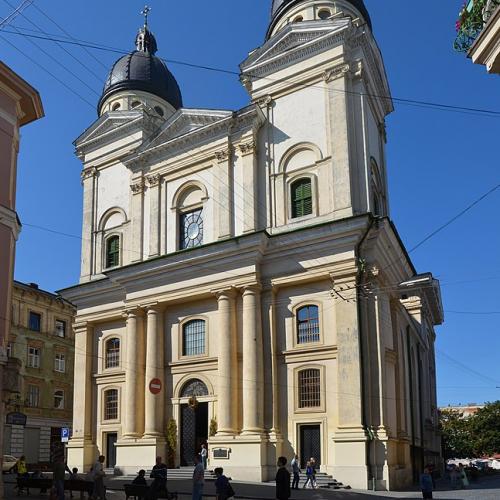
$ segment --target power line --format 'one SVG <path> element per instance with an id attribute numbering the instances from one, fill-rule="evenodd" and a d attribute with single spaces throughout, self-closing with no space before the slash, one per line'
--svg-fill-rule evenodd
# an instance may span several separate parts
<path id="1" fill-rule="evenodd" d="M 430 108 L 443 111 L 449 111 L 470 114 L 477 114 L 483 116 L 500 117 L 500 111 L 453 105 L 443 103 L 414 99 L 389 96 L 338 89 L 326 89 L 330 92 L 345 93 L 345 94 L 369 97 L 384 100 L 388 100 L 402 104 L 419 107 Z M 70 41 L 53 36 L 42 36 L 12 31 L 3 29 L 2 31 L 6 33 L 49 41 L 76 45 L 89 48 L 96 50 L 106 51 L 124 55 L 130 52 L 125 50 L 106 46 L 91 42 L 77 41 Z M 175 59 L 159 58 L 164 62 L 170 64 L 175 64 L 187 67 L 226 74 L 239 77 L 241 72 L 211 66 L 198 64 Z M 284 81 L 268 77 L 261 77 L 248 73 L 248 77 L 270 81 Z M 316 88 L 324 91 L 326 87 L 315 85 L 309 85 L 307 84 L 303 87 L 310 88 Z"/>
<path id="2" fill-rule="evenodd" d="M 21 15 L 23 10 L 24 10 L 32 4 L 34 0 L 24 0 L 16 9 L 14 6 L 10 6 L 15 10 L 7 17 L 0 22 L 0 29 L 8 25 L 19 15 Z"/>
<path id="3" fill-rule="evenodd" d="M 0 35 L 0 39 L 22 54 L 29 60 L 38 67 L 47 73 L 72 93 L 80 99 L 87 104 L 93 109 L 95 109 L 95 105 L 93 104 L 67 84 L 44 66 L 34 59 L 4 37 Z"/>

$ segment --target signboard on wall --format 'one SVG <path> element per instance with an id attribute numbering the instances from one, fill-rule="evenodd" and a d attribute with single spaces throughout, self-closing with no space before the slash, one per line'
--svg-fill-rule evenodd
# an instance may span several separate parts
<path id="1" fill-rule="evenodd" d="M 70 435 L 70 429 L 68 428 L 63 427 L 62 429 L 61 427 L 61 442 L 66 443 L 69 441 Z"/>
<path id="2" fill-rule="evenodd" d="M 11 412 L 6 415 L 6 424 L 26 426 L 27 417 L 25 414 L 18 412 Z"/>

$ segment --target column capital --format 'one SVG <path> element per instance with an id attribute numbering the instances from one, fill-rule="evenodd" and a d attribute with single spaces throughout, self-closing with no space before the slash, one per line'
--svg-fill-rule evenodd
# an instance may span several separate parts
<path id="1" fill-rule="evenodd" d="M 219 150 L 214 153 L 216 158 L 219 163 L 223 163 L 229 161 L 230 158 L 232 153 L 232 147 L 229 146 L 224 149 L 220 150 Z"/>
<path id="2" fill-rule="evenodd" d="M 159 185 L 161 178 L 160 174 L 151 174 L 147 176 L 146 175 L 147 186 L 151 188 Z"/>
<path id="3" fill-rule="evenodd" d="M 132 306 L 130 307 L 125 309 L 122 314 L 122 317 L 126 319 L 136 317 L 140 317 L 144 315 L 144 313 L 143 309 L 139 306 Z"/>
<path id="4" fill-rule="evenodd" d="M 259 283 L 255 282 L 255 283 L 248 284 L 240 286 L 239 289 L 243 296 L 253 294 L 251 295 L 256 295 L 261 293 L 263 289 L 262 285 Z"/>
<path id="5" fill-rule="evenodd" d="M 165 305 L 160 303 L 151 303 L 153 304 L 148 304 L 142 306 L 145 311 L 147 315 L 154 314 L 159 314 L 163 312 L 165 308 Z"/>
<path id="6" fill-rule="evenodd" d="M 227 288 L 215 289 L 211 290 L 211 294 L 215 295 L 218 300 L 228 298 L 226 299 L 230 299 L 236 297 L 237 293 L 237 289 L 234 287 L 225 287 Z"/>

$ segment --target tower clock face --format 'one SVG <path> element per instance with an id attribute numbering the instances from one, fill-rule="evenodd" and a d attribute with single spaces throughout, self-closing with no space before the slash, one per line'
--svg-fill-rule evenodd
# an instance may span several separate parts
<path id="1" fill-rule="evenodd" d="M 203 243 L 203 224 L 202 209 L 198 209 L 193 211 L 181 214 L 180 219 L 180 223 L 181 249 L 196 247 Z"/>

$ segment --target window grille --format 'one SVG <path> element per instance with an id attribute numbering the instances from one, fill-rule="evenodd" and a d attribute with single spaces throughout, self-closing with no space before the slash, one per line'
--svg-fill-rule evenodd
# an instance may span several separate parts
<path id="1" fill-rule="evenodd" d="M 55 357 L 54 363 L 54 367 L 55 371 L 63 373 L 65 372 L 65 355 L 63 354 L 56 354 Z"/>
<path id="2" fill-rule="evenodd" d="M 28 367 L 35 368 L 40 368 L 40 349 L 32 347 L 28 347 Z"/>
<path id="3" fill-rule="evenodd" d="M 180 249 L 184 249 L 196 247 L 202 245 L 203 241 L 203 211 L 201 208 L 193 211 L 180 214 L 179 226 L 180 234 L 179 232 Z"/>
<path id="4" fill-rule="evenodd" d="M 105 411 L 104 420 L 114 420 L 118 419 L 118 389 L 110 389 L 105 392 Z"/>
<path id="5" fill-rule="evenodd" d="M 66 322 L 61 320 L 56 320 L 55 323 L 55 331 L 57 336 L 63 338 L 66 336 Z"/>
<path id="6" fill-rule="evenodd" d="M 62 390 L 56 390 L 54 393 L 54 408 L 57 409 L 64 409 L 64 391 Z"/>
<path id="7" fill-rule="evenodd" d="M 300 308 L 297 312 L 297 340 L 298 344 L 316 342 L 320 342 L 319 314 L 319 310 L 317 306 L 311 305 Z"/>
<path id="8" fill-rule="evenodd" d="M 33 312 L 29 312 L 29 328 L 30 330 L 40 332 L 41 330 L 41 315 L 37 313 Z"/>
<path id="9" fill-rule="evenodd" d="M 120 240 L 119 236 L 112 236 L 107 240 L 106 245 L 106 268 L 110 268 L 118 266 L 120 262 Z"/>
<path id="10" fill-rule="evenodd" d="M 27 403 L 29 407 L 38 407 L 39 405 L 39 387 L 34 385 L 29 385 L 28 388 L 28 392 Z"/>
<path id="11" fill-rule="evenodd" d="M 312 408 L 321 406 L 320 381 L 320 369 L 307 369 L 299 372 L 299 408 Z"/>
<path id="12" fill-rule="evenodd" d="M 292 211 L 292 218 L 297 218 L 312 214 L 312 190 L 311 179 L 307 178 L 300 179 L 292 184 L 291 189 Z"/>
<path id="13" fill-rule="evenodd" d="M 207 386 L 201 380 L 197 379 L 193 379 L 185 384 L 181 391 L 181 397 L 198 396 L 206 396 L 209 394 Z"/>
<path id="14" fill-rule="evenodd" d="M 112 368 L 119 367 L 120 361 L 120 341 L 117 337 L 106 341 L 106 347 L 105 368 Z"/>
<path id="15" fill-rule="evenodd" d="M 183 356 L 193 356 L 200 355 L 205 353 L 205 321 L 201 320 L 193 320 L 183 325 Z"/>

